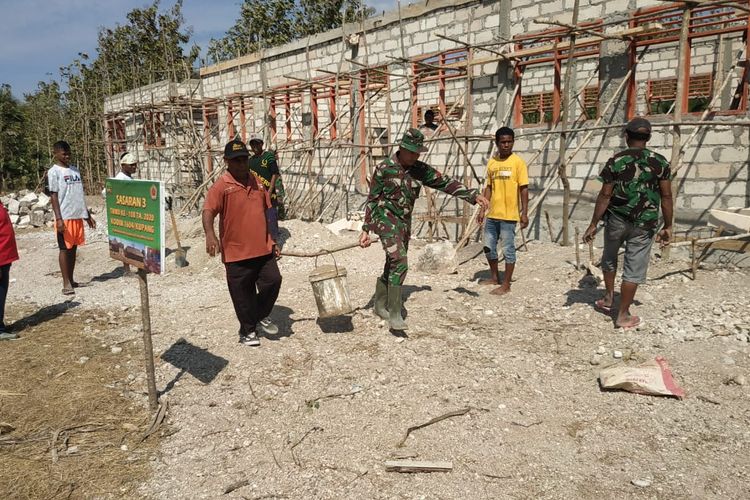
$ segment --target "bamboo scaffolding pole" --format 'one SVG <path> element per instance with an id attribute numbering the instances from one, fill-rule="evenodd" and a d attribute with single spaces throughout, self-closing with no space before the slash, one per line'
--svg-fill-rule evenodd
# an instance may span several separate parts
<path id="1" fill-rule="evenodd" d="M 569 226 L 571 189 L 567 173 L 567 167 L 568 163 L 565 159 L 567 148 L 567 125 L 570 112 L 572 76 L 574 72 L 571 64 L 573 60 L 572 56 L 575 50 L 576 42 L 576 35 L 572 31 L 569 36 L 570 39 L 563 91 L 564 95 L 561 122 L 561 132 L 559 144 L 559 159 L 558 172 L 563 185 L 562 229 L 562 245 L 567 247 L 570 243 Z M 579 11 L 579 0 L 574 0 L 574 4 L 572 18 L 572 24 L 577 26 Z"/>
<path id="2" fill-rule="evenodd" d="M 683 108 L 687 102 L 690 69 L 685 57 L 686 51 L 690 51 L 689 40 L 688 38 L 690 29 L 691 8 L 687 7 L 683 9 L 678 49 L 677 85 L 676 92 L 674 116 L 675 122 L 680 122 L 682 119 Z M 680 161 L 682 147 L 681 130 L 680 125 L 674 124 L 672 128 L 672 151 L 670 161 L 670 169 L 676 169 Z M 678 191 L 679 187 L 677 182 L 673 182 L 671 187 L 673 204 L 677 199 Z M 673 227 L 676 215 L 674 210 L 670 219 L 664 221 L 665 226 Z M 669 247 L 665 247 L 663 254 L 664 258 L 669 259 L 671 253 Z"/>
<path id="3" fill-rule="evenodd" d="M 735 75 L 734 72 L 735 70 L 742 60 L 745 50 L 744 46 L 739 52 L 738 57 L 727 73 L 720 87 L 716 89 L 711 100 L 701 115 L 700 120 L 701 122 L 705 120 L 712 111 L 712 109 L 718 99 L 720 98 L 721 94 L 728 84 Z M 682 144 L 681 143 L 675 166 L 672 170 L 673 178 L 683 165 L 683 161 L 686 150 L 688 146 L 697 135 L 701 128 L 700 126 L 694 128 L 692 132 Z"/>

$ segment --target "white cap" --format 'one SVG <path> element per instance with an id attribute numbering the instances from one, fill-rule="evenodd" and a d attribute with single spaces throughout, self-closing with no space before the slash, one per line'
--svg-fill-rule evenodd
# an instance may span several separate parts
<path id="1" fill-rule="evenodd" d="M 120 160 L 120 164 L 123 165 L 128 165 L 137 164 L 138 162 L 136 156 L 132 153 L 128 152 L 123 155 Z"/>
<path id="2" fill-rule="evenodd" d="M 258 141 L 262 143 L 264 142 L 263 138 L 260 134 L 256 133 L 252 133 L 251 135 L 250 133 L 248 140 L 248 144 L 252 143 L 254 141 Z"/>

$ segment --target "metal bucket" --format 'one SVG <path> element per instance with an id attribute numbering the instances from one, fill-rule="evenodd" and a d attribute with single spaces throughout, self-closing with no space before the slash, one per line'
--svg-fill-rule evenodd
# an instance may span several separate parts
<path id="1" fill-rule="evenodd" d="M 342 267 L 338 267 L 334 258 L 334 265 L 326 265 L 317 267 L 317 257 L 315 263 L 315 268 L 309 276 L 309 280 L 311 284 L 316 302 L 320 318 L 325 318 L 348 314 L 353 310 L 348 289 L 346 277 L 347 273 L 346 269 Z"/>

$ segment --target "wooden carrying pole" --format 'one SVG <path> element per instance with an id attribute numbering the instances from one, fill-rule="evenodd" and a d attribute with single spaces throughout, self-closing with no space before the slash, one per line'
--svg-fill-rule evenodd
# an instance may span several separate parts
<path id="1" fill-rule="evenodd" d="M 153 350 L 151 334 L 150 310 L 147 277 L 147 271 L 143 269 L 138 269 L 137 274 L 140 286 L 142 325 L 145 360 L 147 375 L 149 406 L 152 411 L 157 409 L 158 405 L 158 400 L 155 382 L 155 372 L 153 356 Z"/>

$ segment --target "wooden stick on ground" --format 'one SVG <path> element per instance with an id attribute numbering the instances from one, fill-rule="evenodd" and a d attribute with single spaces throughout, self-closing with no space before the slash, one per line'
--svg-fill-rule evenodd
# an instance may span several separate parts
<path id="1" fill-rule="evenodd" d="M 519 230 L 521 237 L 522 241 L 522 245 L 521 248 L 523 248 L 523 251 L 528 251 L 527 241 L 524 228 Z"/>
<path id="2" fill-rule="evenodd" d="M 691 264 L 692 280 L 695 281 L 696 277 L 698 264 L 697 253 L 697 239 L 693 238 L 691 241 Z"/>
<path id="3" fill-rule="evenodd" d="M 431 425 L 446 419 L 450 418 L 464 415 L 471 411 L 471 408 L 467 407 L 462 409 L 453 411 L 447 413 L 434 418 L 422 424 L 419 424 L 408 428 L 404 436 L 401 441 L 397 445 L 397 447 L 402 447 L 408 438 L 410 434 L 414 431 Z"/>
<path id="4" fill-rule="evenodd" d="M 301 463 L 293 450 L 306 439 L 311 433 L 324 430 L 323 428 L 315 426 L 309 430 L 294 444 L 290 447 L 290 451 L 292 455 L 294 461 L 297 466 L 301 468 Z"/>
<path id="5" fill-rule="evenodd" d="M 579 230 L 578 226 L 574 226 L 575 242 L 575 251 L 576 263 L 576 267 L 577 271 L 581 267 L 580 260 L 580 245 Z"/>
<path id="6" fill-rule="evenodd" d="M 452 462 L 448 461 L 425 461 L 403 460 L 394 460 L 390 461 L 386 461 L 385 464 L 386 471 L 391 472 L 405 472 L 409 473 L 418 472 L 450 472 L 453 468 Z"/>

